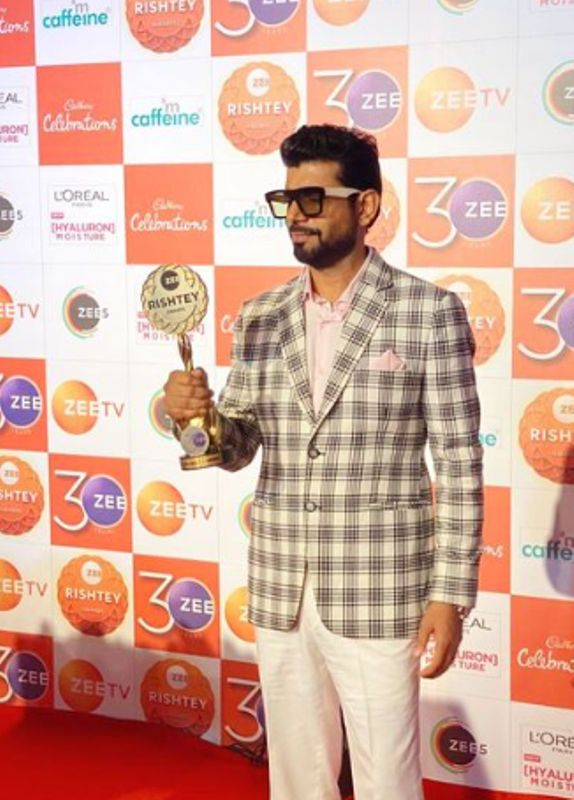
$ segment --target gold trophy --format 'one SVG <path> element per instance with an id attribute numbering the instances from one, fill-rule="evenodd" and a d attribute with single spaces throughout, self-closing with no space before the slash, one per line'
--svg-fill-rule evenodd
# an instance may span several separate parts
<path id="1" fill-rule="evenodd" d="M 143 312 L 153 327 L 166 333 L 176 335 L 180 354 L 185 371 L 194 370 L 191 341 L 188 334 L 199 325 L 205 316 L 208 303 L 208 293 L 204 282 L 196 272 L 186 265 L 168 264 L 159 267 L 148 275 L 142 288 L 141 297 Z M 222 464 L 221 440 L 215 412 L 211 410 L 203 417 L 196 417 L 182 424 L 174 423 L 173 430 L 185 453 L 180 457 L 181 469 L 189 470 Z"/>

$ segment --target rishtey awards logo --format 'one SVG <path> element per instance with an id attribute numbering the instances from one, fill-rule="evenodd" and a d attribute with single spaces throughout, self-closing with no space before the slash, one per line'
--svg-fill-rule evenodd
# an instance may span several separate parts
<path id="1" fill-rule="evenodd" d="M 352 24 L 362 16 L 368 7 L 370 0 L 313 0 L 313 5 L 316 12 L 323 21 L 334 26 L 344 26 Z"/>
<path id="2" fill-rule="evenodd" d="M 524 196 L 521 206 L 521 217 L 525 230 L 535 239 L 546 244 L 559 244 L 565 242 L 574 237 L 574 181 L 561 176 L 551 176 L 538 181 L 529 187 Z"/>
<path id="3" fill-rule="evenodd" d="M 157 53 L 169 53 L 177 51 L 189 43 L 196 35 L 200 28 L 204 13 L 204 7 L 203 0 L 136 0 L 126 0 L 126 17 L 131 32 L 137 41 L 145 48 Z"/>
<path id="4" fill-rule="evenodd" d="M 267 62 L 250 62 L 234 71 L 226 81 L 219 96 L 219 121 L 224 134 L 234 147 L 250 155 L 261 155 L 271 153 L 277 149 L 284 138 L 294 131 L 300 116 L 300 102 L 298 90 L 292 78 L 280 66 Z"/>
<path id="5" fill-rule="evenodd" d="M 542 97 L 544 106 L 549 115 L 558 122 L 567 125 L 574 125 L 574 60 L 569 60 L 555 67 L 548 76 L 543 86 Z"/>
<path id="6" fill-rule="evenodd" d="M 525 409 L 519 424 L 519 441 L 525 461 L 542 477 L 557 484 L 574 484 L 574 389 L 560 387 L 537 396 Z"/>
<path id="7" fill-rule="evenodd" d="M 21 459 L 11 456 L 0 456 L 0 533 L 13 536 L 18 536 L 26 533 L 33 529 L 40 520 L 44 506 L 44 491 L 39 476 L 29 464 Z"/>
<path id="8" fill-rule="evenodd" d="M 476 345 L 474 364 L 478 366 L 488 362 L 498 350 L 505 334 L 505 313 L 500 299 L 496 293 L 486 282 L 470 276 L 453 274 L 437 280 L 436 284 L 444 288 L 455 292 L 460 298 L 465 306 L 475 341 Z"/>
<path id="9" fill-rule="evenodd" d="M 449 133 L 465 126 L 477 110 L 491 108 L 503 108 L 507 106 L 511 95 L 511 87 L 476 86 L 471 77 L 461 68 L 444 66 L 433 70 L 423 77 L 415 90 L 414 101 L 415 112 L 420 122 L 428 129 L 440 133 Z"/>
<path id="10" fill-rule="evenodd" d="M 85 554 L 74 559 L 64 566 L 59 576 L 57 595 L 61 611 L 72 627 L 86 635 L 101 637 L 113 632 L 123 623 L 128 607 L 128 591 L 122 576 L 112 563 L 98 556 Z"/>
<path id="11" fill-rule="evenodd" d="M 198 667 L 183 659 L 169 658 L 155 663 L 146 672 L 140 685 L 140 702 L 147 721 L 165 724 L 198 736 L 204 735 L 210 729 L 215 713 L 215 698 L 210 682 Z"/>

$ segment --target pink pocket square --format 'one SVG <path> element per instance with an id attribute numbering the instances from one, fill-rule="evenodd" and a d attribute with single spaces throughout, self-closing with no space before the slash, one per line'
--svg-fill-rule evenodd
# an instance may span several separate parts
<path id="1" fill-rule="evenodd" d="M 404 371 L 406 368 L 406 362 L 390 349 L 389 349 L 379 356 L 370 357 L 369 365 L 370 369 L 374 370 L 389 371 Z"/>

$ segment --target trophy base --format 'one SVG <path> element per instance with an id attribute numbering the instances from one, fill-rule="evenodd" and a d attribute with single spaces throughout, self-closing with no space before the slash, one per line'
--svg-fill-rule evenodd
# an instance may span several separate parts
<path id="1" fill-rule="evenodd" d="M 206 453 L 202 455 L 193 456 L 189 455 L 184 455 L 180 456 L 180 465 L 182 470 L 194 470 L 219 465 L 224 462 L 221 452 L 216 451 L 211 453 Z"/>

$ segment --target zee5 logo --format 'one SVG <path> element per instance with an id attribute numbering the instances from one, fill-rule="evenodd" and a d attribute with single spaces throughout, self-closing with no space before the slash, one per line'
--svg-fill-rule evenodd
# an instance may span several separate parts
<path id="1" fill-rule="evenodd" d="M 472 9 L 479 4 L 479 0 L 437 0 L 440 6 L 446 11 L 454 14 L 461 15 Z"/>
<path id="2" fill-rule="evenodd" d="M 43 413 L 43 402 L 40 390 L 34 381 L 27 377 L 18 375 L 6 378 L 0 375 L 0 429 L 7 423 L 15 428 L 24 429 L 29 428 L 37 422 Z"/>
<path id="3" fill-rule="evenodd" d="M 168 482 L 160 481 L 152 481 L 144 486 L 138 496 L 136 506 L 138 516 L 143 526 L 150 532 L 159 536 L 168 536 L 177 533 L 182 527 L 187 519 L 209 521 L 213 512 L 213 507 L 187 501 L 183 497 L 177 488 Z"/>
<path id="4" fill-rule="evenodd" d="M 521 219 L 526 230 L 534 239 L 547 244 L 557 244 L 565 242 L 574 237 L 574 182 L 566 178 L 553 176 L 541 180 L 530 186 L 524 196 L 521 207 Z"/>
<path id="5" fill-rule="evenodd" d="M 450 717 L 439 721 L 435 726 L 431 735 L 431 748 L 436 761 L 444 768 L 453 773 L 463 773 L 469 770 L 479 756 L 485 756 L 489 753 L 487 744 L 478 742 L 467 726 L 454 717 Z"/>
<path id="6" fill-rule="evenodd" d="M 28 702 L 41 700 L 47 694 L 50 684 L 50 677 L 48 667 L 42 658 L 36 653 L 25 651 L 15 651 L 12 647 L 0 645 L 0 703 L 8 703 L 14 698 Z"/>
<path id="7" fill-rule="evenodd" d="M 59 427 L 66 432 L 73 435 L 81 435 L 90 431 L 96 424 L 99 418 L 121 419 L 125 411 L 125 403 L 106 400 L 99 400 L 95 393 L 89 385 L 81 381 L 75 380 L 68 380 L 58 386 L 52 398 L 52 412 L 55 420 Z"/>
<path id="8" fill-rule="evenodd" d="M 156 610 L 154 617 L 158 618 L 157 609 L 164 620 L 163 624 L 151 622 L 143 616 L 138 617 L 137 622 L 146 632 L 156 635 L 168 634 L 175 626 L 186 633 L 197 634 L 203 632 L 213 623 L 215 615 L 215 600 L 209 588 L 202 582 L 196 579 L 186 577 L 178 579 L 172 574 L 149 570 L 141 570 L 140 577 L 146 581 L 152 581 L 158 584 L 149 597 L 148 604 Z"/>
<path id="9" fill-rule="evenodd" d="M 109 318 L 109 309 L 101 306 L 89 290 L 82 287 L 76 287 L 65 297 L 62 309 L 64 324 L 71 333 L 80 338 L 89 338 L 95 333 L 99 326 L 101 320 Z"/>
<path id="10" fill-rule="evenodd" d="M 570 60 L 561 64 L 554 69 L 546 79 L 543 89 L 543 102 L 547 112 L 558 122 L 568 125 L 574 125 L 574 61 Z"/>
<path id="11" fill-rule="evenodd" d="M 430 239 L 414 231 L 411 238 L 419 245 L 432 249 L 439 249 L 448 247 L 460 236 L 467 240 L 479 243 L 491 238 L 501 229 L 508 217 L 508 201 L 501 187 L 492 180 L 477 178 L 473 178 L 460 182 L 455 175 L 443 176 L 416 176 L 415 182 L 419 187 L 436 186 L 437 190 L 432 199 L 425 209 L 426 213 L 447 223 L 446 234 L 440 238 Z"/>
<path id="12" fill-rule="evenodd" d="M 454 67 L 440 67 L 429 72 L 419 83 L 415 92 L 414 103 L 417 116 L 421 123 L 429 129 L 441 133 L 447 133 L 463 127 L 470 119 L 477 109 L 495 107 L 504 108 L 507 104 L 512 90 L 508 87 L 476 87 L 469 75 L 462 70 Z"/>
<path id="13" fill-rule="evenodd" d="M 169 439 L 173 438 L 171 419 L 167 414 L 165 408 L 165 395 L 163 390 L 158 390 L 152 397 L 149 403 L 148 410 L 148 415 L 151 426 L 162 438 Z"/>
<path id="14" fill-rule="evenodd" d="M 347 116 L 348 122 L 368 131 L 378 132 L 386 129 L 393 123 L 400 113 L 403 103 L 401 88 L 393 76 L 381 69 L 371 69 L 356 75 L 355 70 L 348 68 L 340 69 L 318 69 L 313 72 L 314 78 L 339 79 L 331 93 L 325 101 L 325 106 L 343 111 Z"/>
<path id="15" fill-rule="evenodd" d="M 72 482 L 63 499 L 70 511 L 70 518 L 65 519 L 58 514 L 53 516 L 54 521 L 65 531 L 75 533 L 83 530 L 91 523 L 99 528 L 111 529 L 119 525 L 124 518 L 127 510 L 127 495 L 122 485 L 113 478 L 104 474 L 89 476 L 86 471 L 57 469 L 54 473 L 55 477 Z"/>

